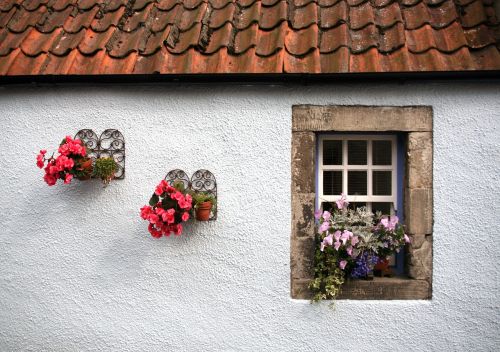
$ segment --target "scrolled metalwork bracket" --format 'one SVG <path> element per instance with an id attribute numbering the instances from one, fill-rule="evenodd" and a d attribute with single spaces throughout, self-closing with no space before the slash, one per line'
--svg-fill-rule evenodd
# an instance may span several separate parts
<path id="1" fill-rule="evenodd" d="M 193 191 L 200 192 L 205 192 L 213 195 L 216 200 L 215 204 L 212 208 L 211 214 L 209 220 L 217 220 L 217 210 L 218 206 L 217 197 L 217 184 L 216 179 L 212 172 L 206 169 L 202 169 L 195 171 L 191 178 L 188 177 L 186 172 L 180 169 L 174 169 L 169 171 L 165 177 L 165 180 L 171 185 L 175 182 L 182 182 L 185 188 Z"/>
<path id="2" fill-rule="evenodd" d="M 125 141 L 122 133 L 115 129 L 107 129 L 98 137 L 94 131 L 90 129 L 83 129 L 78 131 L 75 137 L 83 141 L 84 144 L 87 148 L 89 157 L 95 161 L 97 158 L 104 157 L 111 157 L 116 161 L 118 168 L 115 174 L 115 179 L 124 179 L 125 173 Z"/>

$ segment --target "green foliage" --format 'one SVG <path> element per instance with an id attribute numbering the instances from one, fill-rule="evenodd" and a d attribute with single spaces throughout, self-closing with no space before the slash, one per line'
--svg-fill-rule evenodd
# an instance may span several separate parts
<path id="1" fill-rule="evenodd" d="M 313 301 L 318 301 L 328 299 L 334 300 L 340 292 L 342 284 L 345 282 L 345 276 L 344 271 L 339 268 L 337 264 L 338 262 L 338 253 L 331 248 L 325 248 L 325 251 L 320 251 L 319 246 L 320 241 L 318 235 L 316 239 L 317 245 L 315 255 L 315 265 L 314 270 L 315 274 L 315 278 L 310 282 L 309 287 L 314 294 Z"/>
<path id="2" fill-rule="evenodd" d="M 205 192 L 191 192 L 191 195 L 193 199 L 194 205 L 196 207 L 200 204 L 209 201 L 213 204 L 211 205 L 214 206 L 216 202 L 216 198 L 211 193 Z"/>
<path id="3" fill-rule="evenodd" d="M 93 172 L 93 176 L 101 179 L 106 186 L 112 180 L 117 169 L 117 163 L 113 158 L 109 157 L 100 158 L 95 161 Z"/>

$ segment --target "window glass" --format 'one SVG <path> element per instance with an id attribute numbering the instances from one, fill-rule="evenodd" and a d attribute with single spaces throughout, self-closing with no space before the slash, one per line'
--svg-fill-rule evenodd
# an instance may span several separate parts
<path id="1" fill-rule="evenodd" d="M 367 195 L 367 171 L 348 171 L 348 195 Z"/>
<path id="2" fill-rule="evenodd" d="M 371 143 L 373 143 L 373 165 L 392 165 L 392 145 L 391 141 L 383 140 L 375 140 Z"/>
<path id="3" fill-rule="evenodd" d="M 343 192 L 342 191 L 342 171 L 324 171 L 323 174 L 323 194 L 328 195 L 338 195 Z"/>
<path id="4" fill-rule="evenodd" d="M 373 171 L 373 195 L 391 195 L 392 191 L 392 171 Z"/>
<path id="5" fill-rule="evenodd" d="M 349 140 L 347 149 L 348 153 L 348 165 L 367 165 L 367 140 Z"/>
<path id="6" fill-rule="evenodd" d="M 342 140 L 324 140 L 323 143 L 323 165 L 342 165 Z"/>

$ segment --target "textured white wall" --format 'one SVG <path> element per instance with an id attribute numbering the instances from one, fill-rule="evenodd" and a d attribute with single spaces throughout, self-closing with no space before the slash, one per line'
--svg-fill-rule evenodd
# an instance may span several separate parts
<path id="1" fill-rule="evenodd" d="M 500 92 L 498 83 L 422 83 L 414 84 L 340 84 L 328 86 L 195 86 L 0 87 L 0 214 L 0 350 L 69 351 L 323 351 L 428 351 L 432 350 L 487 351 L 499 350 L 499 278 Z M 434 292 L 432 301 L 340 301 L 334 311 L 325 304 L 317 305 L 290 299 L 289 277 L 291 105 L 304 103 L 323 104 L 430 105 L 434 106 L 434 214 Z M 97 181 L 47 187 L 34 163 L 37 150 L 54 148 L 65 134 L 73 134 L 81 128 L 93 128 L 97 133 L 107 128 L 120 128 L 126 139 L 126 179 L 103 189 Z M 213 223 L 188 226 L 182 237 L 152 239 L 138 214 L 161 178 L 173 167 L 192 172 L 199 168 L 212 169 L 219 183 L 219 219 Z"/>

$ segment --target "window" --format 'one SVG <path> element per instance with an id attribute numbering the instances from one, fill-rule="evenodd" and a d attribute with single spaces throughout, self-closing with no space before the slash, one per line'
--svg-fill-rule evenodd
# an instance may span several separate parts
<path id="1" fill-rule="evenodd" d="M 429 299 L 432 295 L 432 223 L 433 219 L 432 198 L 432 107 L 319 106 L 303 105 L 292 108 L 291 203 L 292 226 L 290 256 L 291 282 L 291 297 L 297 299 L 310 299 L 310 293 L 307 287 L 313 275 L 315 225 L 314 212 L 316 206 L 328 207 L 343 191 L 354 205 L 365 205 L 373 211 L 379 210 L 404 215 L 406 230 L 412 242 L 405 250 L 406 260 L 402 271 L 404 277 L 376 278 L 372 281 L 354 280 L 344 285 L 340 299 Z"/>
<path id="2" fill-rule="evenodd" d="M 321 208 L 325 210 L 330 210 L 334 201 L 338 199 L 341 193 L 347 194 L 351 207 L 359 207 L 364 206 L 372 212 L 380 211 L 385 214 L 398 214 L 398 188 L 397 173 L 398 169 L 397 146 L 397 135 L 319 135 L 318 151 L 317 196 L 316 208 Z"/>

